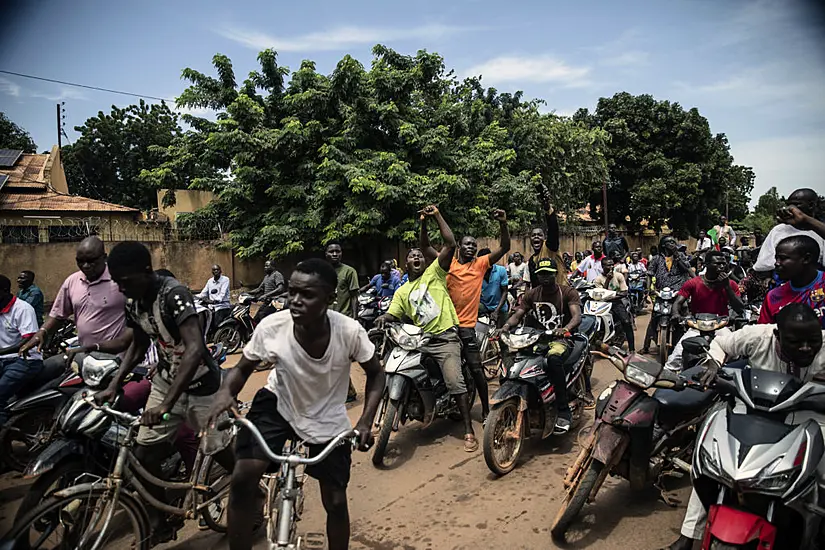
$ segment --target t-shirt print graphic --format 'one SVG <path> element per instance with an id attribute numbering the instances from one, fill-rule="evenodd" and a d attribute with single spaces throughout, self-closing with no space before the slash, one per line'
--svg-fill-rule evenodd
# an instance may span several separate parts
<path id="1" fill-rule="evenodd" d="M 410 302 L 415 312 L 416 320 L 419 325 L 425 325 L 437 318 L 441 312 L 440 308 L 428 291 L 427 285 L 422 282 L 417 289 L 412 290 L 409 295 Z"/>
<path id="2" fill-rule="evenodd" d="M 561 316 L 553 304 L 549 302 L 536 302 L 534 305 L 533 314 L 537 322 L 546 330 L 552 330 L 559 326 L 561 321 Z"/>

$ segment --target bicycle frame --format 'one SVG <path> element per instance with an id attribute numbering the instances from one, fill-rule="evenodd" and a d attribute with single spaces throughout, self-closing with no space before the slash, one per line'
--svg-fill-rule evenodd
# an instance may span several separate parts
<path id="1" fill-rule="evenodd" d="M 195 495 L 201 493 L 206 494 L 213 491 L 212 487 L 196 485 L 197 477 L 204 460 L 204 453 L 199 449 L 188 482 L 173 482 L 160 479 L 151 474 L 140 464 L 131 450 L 135 443 L 140 418 L 129 414 L 114 410 L 105 405 L 99 406 L 92 404 L 97 408 L 128 423 L 126 436 L 120 445 L 114 468 L 107 478 L 92 482 L 73 486 L 56 492 L 55 495 L 61 497 L 101 488 L 107 491 L 107 497 L 102 499 L 96 504 L 94 517 L 99 517 L 102 506 L 108 506 L 103 526 L 91 550 L 98 550 L 107 531 L 122 490 L 124 481 L 131 485 L 144 501 L 161 511 L 191 519 L 195 518 L 199 512 L 222 496 L 221 490 L 229 484 L 227 480 L 214 496 L 196 505 Z M 141 481 L 142 479 L 157 487 L 167 489 L 188 491 L 183 504 L 180 508 L 163 503 L 151 495 Z M 84 534 L 78 544 L 82 549 L 87 542 L 88 532 Z M 92 527 L 97 522 L 91 522 Z"/>

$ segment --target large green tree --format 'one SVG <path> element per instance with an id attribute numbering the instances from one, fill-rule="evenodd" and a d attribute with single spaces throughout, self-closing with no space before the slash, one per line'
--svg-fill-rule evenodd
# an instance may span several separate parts
<path id="1" fill-rule="evenodd" d="M 238 84 L 230 59 L 220 54 L 213 57 L 216 78 L 188 68 L 182 74 L 191 84 L 176 101 L 183 106 L 211 108 L 218 112 L 216 121 L 183 115 L 191 129 L 170 144 L 166 163 L 143 174 L 157 186 L 188 187 L 213 190 L 218 199 L 189 221 L 213 221 L 230 230 L 230 241 L 242 256 L 266 255 L 275 257 L 318 246 L 333 239 L 355 239 L 364 244 L 375 237 L 414 240 L 419 209 L 427 203 L 438 204 L 457 233 L 491 234 L 495 229 L 488 212 L 497 206 L 507 210 L 515 230 L 532 222 L 538 215 L 537 189 L 548 188 L 560 208 L 578 206 L 607 173 L 601 150 L 606 133 L 579 123 L 539 112 L 539 103 L 522 101 L 521 93 L 507 94 L 483 88 L 479 78 L 457 80 L 439 55 L 422 51 L 408 57 L 378 44 L 370 70 L 349 55 L 343 58 L 329 76 L 318 72 L 313 62 L 305 60 L 294 74 L 278 64 L 276 52 L 267 49 L 259 54 L 260 69 Z"/>
<path id="2" fill-rule="evenodd" d="M 83 125 L 74 128 L 81 135 L 74 143 L 63 148 L 62 155 L 70 192 L 144 210 L 157 207 L 157 193 L 153 183 L 139 177 L 144 169 L 160 166 L 165 157 L 167 149 L 182 131 L 178 123 L 178 115 L 164 103 L 149 104 L 141 100 L 139 104 L 120 108 L 113 105 L 110 113 L 99 112 L 97 116 L 87 119 Z"/>
<path id="3" fill-rule="evenodd" d="M 35 143 L 28 132 L 9 119 L 3 112 L 0 112 L 0 148 L 22 150 L 28 153 L 36 153 L 36 148 Z"/>
<path id="4" fill-rule="evenodd" d="M 656 100 L 650 95 L 633 95 L 623 92 L 599 100 L 594 113 L 582 108 L 574 115 L 574 119 L 608 131 L 611 139 L 605 153 L 609 164 L 608 196 L 609 215 L 612 220 L 624 220 L 627 216 L 634 225 L 646 218 L 654 228 L 666 222 L 679 234 L 695 233 L 701 226 L 710 226 L 714 215 L 729 209 L 731 220 L 745 216 L 754 177 L 751 168 L 734 165 L 726 136 L 722 134 L 711 135 L 709 123 L 695 108 L 686 110 L 677 103 Z M 597 204 L 602 201 L 597 194 L 592 201 Z"/>

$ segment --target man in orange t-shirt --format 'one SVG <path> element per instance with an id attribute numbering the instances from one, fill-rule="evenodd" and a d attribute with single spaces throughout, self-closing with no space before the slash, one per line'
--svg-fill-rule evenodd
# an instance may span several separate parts
<path id="1" fill-rule="evenodd" d="M 498 262 L 510 250 L 510 237 L 505 211 L 497 208 L 491 215 L 500 223 L 500 247 L 490 254 L 477 259 L 478 244 L 473 236 L 464 236 L 459 244 L 458 257 L 453 259 L 447 278 L 448 291 L 455 307 L 459 322 L 459 336 L 462 342 L 462 350 L 469 366 L 478 391 L 482 407 L 482 423 L 489 413 L 489 400 L 487 383 L 483 373 L 480 354 L 475 332 L 475 326 L 477 322 L 482 286 L 485 275 L 490 266 Z"/>

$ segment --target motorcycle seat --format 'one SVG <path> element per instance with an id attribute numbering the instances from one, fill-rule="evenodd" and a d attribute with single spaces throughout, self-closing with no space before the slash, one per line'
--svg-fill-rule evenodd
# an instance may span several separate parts
<path id="1" fill-rule="evenodd" d="M 66 371 L 66 367 L 62 362 L 50 361 L 44 361 L 43 369 L 33 378 L 20 388 L 16 395 L 20 397 L 48 389 L 47 387 Z"/>
<path id="2" fill-rule="evenodd" d="M 569 371 L 577 364 L 586 348 L 588 342 L 585 336 L 579 335 L 575 335 L 572 339 L 573 347 L 568 357 L 564 363 L 564 368 Z"/>
<path id="3" fill-rule="evenodd" d="M 709 406 L 717 393 L 711 390 L 701 391 L 695 389 L 687 388 L 679 391 L 664 389 L 658 389 L 654 391 L 653 396 L 660 404 L 661 410 L 671 414 L 691 413 L 699 411 Z M 705 371 L 700 367 L 693 367 L 682 372 L 683 378 L 690 378 Z"/>

